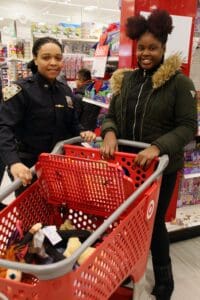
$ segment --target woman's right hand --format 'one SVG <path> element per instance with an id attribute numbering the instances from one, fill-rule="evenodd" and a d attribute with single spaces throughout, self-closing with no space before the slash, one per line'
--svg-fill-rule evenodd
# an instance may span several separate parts
<path id="1" fill-rule="evenodd" d="M 32 174 L 29 168 L 24 165 L 25 164 L 19 163 L 15 163 L 10 166 L 10 171 L 14 179 L 20 179 L 22 182 L 23 186 L 25 186 L 31 183 L 32 178 Z"/>
<path id="2" fill-rule="evenodd" d="M 118 149 L 117 139 L 115 133 L 112 131 L 108 131 L 105 135 L 102 146 L 101 147 L 100 152 L 104 158 L 108 158 L 113 157 L 115 151 L 119 150 Z"/>

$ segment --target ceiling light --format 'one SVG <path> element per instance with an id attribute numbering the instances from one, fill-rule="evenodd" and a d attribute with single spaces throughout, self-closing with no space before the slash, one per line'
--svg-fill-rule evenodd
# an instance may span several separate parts
<path id="1" fill-rule="evenodd" d="M 100 8 L 100 10 L 106 11 L 115 12 L 119 13 L 121 11 L 117 9 L 104 8 Z"/>
<path id="2" fill-rule="evenodd" d="M 71 17 L 69 16 L 60 14 L 48 13 L 48 16 L 59 17 L 63 18 L 69 21 L 71 20 Z"/>
<path id="3" fill-rule="evenodd" d="M 84 10 L 88 11 L 92 11 L 98 9 L 98 7 L 96 6 L 86 6 L 85 5 Z"/>
<path id="4" fill-rule="evenodd" d="M 80 4 L 73 4 L 72 5 L 71 0 L 65 1 L 61 2 L 63 1 L 51 0 L 41 0 L 42 2 L 53 3 L 62 5 L 66 5 L 76 7 L 80 7 L 84 6 Z"/>
<path id="5" fill-rule="evenodd" d="M 41 14 L 44 15 L 48 15 L 49 13 L 49 11 L 45 11 Z"/>

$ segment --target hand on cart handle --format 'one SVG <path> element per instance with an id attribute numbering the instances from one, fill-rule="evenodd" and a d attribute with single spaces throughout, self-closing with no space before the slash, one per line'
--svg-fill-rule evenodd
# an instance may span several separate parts
<path id="1" fill-rule="evenodd" d="M 139 152 L 135 159 L 134 163 L 142 167 L 143 168 L 147 169 L 149 166 L 151 162 L 154 158 L 158 157 L 160 153 L 160 149 L 155 145 L 152 145 Z"/>
<path id="2" fill-rule="evenodd" d="M 32 178 L 32 174 L 30 169 L 23 164 L 21 163 L 15 163 L 11 165 L 10 170 L 11 173 L 14 178 L 15 179 L 19 179 L 21 180 L 23 185 L 25 186 L 31 183 Z"/>
<path id="3" fill-rule="evenodd" d="M 108 131 L 105 135 L 102 146 L 100 150 L 101 153 L 104 158 L 108 158 L 113 157 L 115 151 L 118 151 L 118 144 L 116 136 L 114 132 L 112 131 Z"/>
<path id="4" fill-rule="evenodd" d="M 94 132 L 90 131 L 84 131 L 80 133 L 81 138 L 84 139 L 85 142 L 90 142 L 95 141 L 96 138 L 96 134 Z"/>

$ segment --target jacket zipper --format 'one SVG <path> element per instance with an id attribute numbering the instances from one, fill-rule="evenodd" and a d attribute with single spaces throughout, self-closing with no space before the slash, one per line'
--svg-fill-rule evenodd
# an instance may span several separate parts
<path id="1" fill-rule="evenodd" d="M 143 87 L 147 80 L 147 78 L 146 78 L 142 85 L 141 85 L 138 96 L 137 101 L 137 105 L 136 103 L 134 115 L 135 115 L 135 120 L 133 126 L 133 140 L 135 140 L 135 131 L 136 123 L 137 115 L 136 117 L 137 108 L 139 104 L 140 97 L 143 89 Z M 144 69 L 144 76 L 143 74 L 144 78 L 146 76 L 146 72 Z"/>
<path id="2" fill-rule="evenodd" d="M 152 90 L 149 95 L 145 104 L 144 110 L 142 116 L 141 124 L 140 133 L 140 138 L 139 136 L 141 142 L 142 140 L 142 133 L 144 120 L 145 112 L 146 114 L 147 105 L 153 92 L 153 90 Z"/>

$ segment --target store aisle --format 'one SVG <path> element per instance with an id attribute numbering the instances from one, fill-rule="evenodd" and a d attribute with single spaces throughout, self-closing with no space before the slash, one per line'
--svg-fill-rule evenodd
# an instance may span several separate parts
<path id="1" fill-rule="evenodd" d="M 175 289 L 171 300 L 200 300 L 200 284 L 199 286 L 200 280 L 200 237 L 196 237 L 198 238 L 191 239 L 184 241 L 178 242 L 171 244 L 170 248 L 172 261 L 173 265 L 173 269 L 175 284 Z M 153 285 L 153 275 L 151 263 L 151 258 L 149 258 L 148 263 L 146 274 L 146 279 L 145 288 L 149 295 Z M 144 295 L 141 299 L 135 299 L 140 300 L 154 299 L 153 297 L 149 298 L 150 297 Z"/>
<path id="2" fill-rule="evenodd" d="M 171 251 L 174 269 L 175 283 L 176 287 L 172 300 L 199 300 L 200 298 L 200 241 L 200 237 L 192 239 L 186 241 L 178 242 L 171 245 Z"/>

